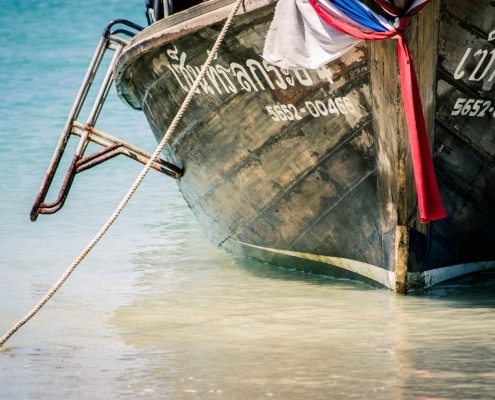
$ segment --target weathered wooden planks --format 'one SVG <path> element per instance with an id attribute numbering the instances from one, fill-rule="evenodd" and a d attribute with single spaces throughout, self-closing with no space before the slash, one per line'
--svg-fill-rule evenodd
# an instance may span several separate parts
<path id="1" fill-rule="evenodd" d="M 300 269 L 325 272 L 325 263 L 332 274 L 343 268 L 366 271 L 364 281 L 370 278 L 401 293 L 436 282 L 435 269 L 452 266 L 452 272 L 439 274 L 442 278 L 486 267 L 481 261 L 495 260 L 495 165 L 495 139 L 492 124 L 495 113 L 495 64 L 493 7 L 489 1 L 474 1 L 482 12 L 457 0 L 431 2 L 411 23 L 405 34 L 412 50 L 442 198 L 449 215 L 446 219 L 425 224 L 420 223 L 398 72 L 395 40 L 357 45 L 354 50 L 319 71 L 283 71 L 264 63 L 260 56 L 274 6 L 256 7 L 256 1 L 250 2 L 248 12 L 236 18 L 233 27 L 166 151 L 168 159 L 186 169 L 178 185 L 212 242 L 239 251 L 250 245 L 249 254 L 270 262 L 301 263 Z M 122 56 L 116 81 L 122 98 L 144 111 L 157 138 L 162 137 L 204 61 L 221 26 L 216 14 L 193 25 L 183 16 L 177 26 L 152 27 Z M 378 279 L 373 276 L 375 266 L 385 272 Z M 456 264 L 470 265 L 457 270 Z"/>
<path id="2" fill-rule="evenodd" d="M 490 1 L 478 1 L 468 3 L 450 0 L 442 2 L 440 16 L 440 29 L 438 59 L 437 106 L 437 139 L 435 143 L 435 160 L 443 194 L 450 218 L 433 225 L 430 248 L 429 268 L 469 262 L 493 260 L 495 256 L 494 242 L 495 238 L 495 167 L 494 163 L 495 139 L 493 124 L 495 105 L 495 72 L 493 42 L 488 40 L 490 33 L 495 30 L 495 8 Z"/>

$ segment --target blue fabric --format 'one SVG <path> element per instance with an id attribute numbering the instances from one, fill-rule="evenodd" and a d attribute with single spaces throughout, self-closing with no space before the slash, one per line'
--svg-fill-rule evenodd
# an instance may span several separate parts
<path id="1" fill-rule="evenodd" d="M 360 24 L 377 32 L 386 32 L 387 30 L 374 15 L 357 0 L 327 0 L 335 6 L 350 18 Z"/>

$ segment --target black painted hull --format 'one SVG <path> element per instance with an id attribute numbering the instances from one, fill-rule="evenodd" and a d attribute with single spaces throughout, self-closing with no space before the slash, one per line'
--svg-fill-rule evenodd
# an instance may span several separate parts
<path id="1" fill-rule="evenodd" d="M 490 54 L 478 71 L 476 51 L 494 47 L 483 36 L 492 17 L 479 17 L 481 8 L 471 12 L 474 18 L 460 17 L 465 10 L 454 1 L 444 1 L 438 8 L 423 10 L 440 17 L 439 29 L 435 17 L 419 23 L 436 33 L 436 42 L 429 53 L 435 68 L 423 67 L 420 52 L 416 57 L 439 187 L 449 217 L 426 224 L 419 223 L 412 171 L 400 127 L 401 103 L 391 104 L 382 80 L 398 77 L 384 77 L 376 60 L 381 53 L 396 58 L 394 45 L 361 43 L 343 57 L 316 71 L 283 71 L 263 62 L 261 55 L 265 36 L 272 18 L 274 6 L 271 1 L 253 1 L 248 4 L 246 12 L 236 17 L 223 45 L 166 149 L 166 158 L 186 170 L 179 182 L 180 189 L 212 242 L 233 252 L 247 255 L 268 262 L 309 271 L 360 280 L 401 292 L 425 287 L 448 278 L 493 266 L 495 258 L 495 181 L 494 171 L 495 135 L 492 128 L 493 110 L 486 108 L 484 117 L 477 115 L 490 102 L 495 105 L 495 93 L 489 80 L 495 66 L 488 65 Z M 116 71 L 116 82 L 120 97 L 134 108 L 143 110 L 157 139 L 161 139 L 188 92 L 219 32 L 232 1 L 224 0 L 197 7 L 158 23 L 139 34 L 119 60 Z M 471 51 L 462 62 L 465 51 L 458 40 L 469 40 Z M 468 113 L 459 98 L 474 99 Z M 385 131 L 394 127 L 394 118 L 399 131 L 396 138 Z M 493 8 L 486 0 L 478 5 L 493 14 Z M 485 69 L 490 69 L 483 79 L 478 79 Z M 475 114 L 474 103 L 481 108 Z"/>

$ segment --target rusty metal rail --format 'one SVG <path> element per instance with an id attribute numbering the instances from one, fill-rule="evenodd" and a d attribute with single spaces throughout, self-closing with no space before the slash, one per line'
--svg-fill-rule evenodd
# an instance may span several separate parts
<path id="1" fill-rule="evenodd" d="M 150 158 L 151 154 L 135 146 L 96 129 L 95 125 L 114 79 L 113 70 L 116 62 L 125 47 L 129 42 L 121 36 L 131 38 L 144 28 L 127 20 L 116 20 L 107 25 L 100 40 L 77 95 L 64 127 L 48 168 L 34 202 L 30 215 L 31 220 L 35 221 L 39 214 L 53 214 L 62 208 L 68 195 L 76 174 L 93 167 L 120 154 L 124 155 L 145 165 Z M 52 202 L 44 202 L 71 136 L 79 136 L 79 142 L 56 200 Z M 114 53 L 88 117 L 85 123 L 78 122 L 77 120 L 91 88 L 105 54 L 107 50 L 113 50 Z M 183 170 L 161 159 L 157 159 L 151 167 L 156 170 L 176 179 L 182 176 Z M 104 147 L 89 156 L 83 156 L 90 141 Z M 120 25 L 126 26 L 124 28 L 113 29 Z"/>
<path id="2" fill-rule="evenodd" d="M 58 280 L 38 303 L 20 320 L 8 331 L 0 338 L 0 348 L 5 344 L 7 340 L 25 324 L 48 302 L 82 261 L 102 238 L 116 220 L 144 179 L 152 165 L 159 160 L 159 156 L 165 147 L 180 122 L 201 82 L 217 53 L 225 37 L 228 30 L 232 26 L 233 19 L 244 0 L 236 0 L 232 9 L 206 60 L 182 104 L 156 149 L 147 162 L 142 171 L 117 208 L 97 234 Z"/>

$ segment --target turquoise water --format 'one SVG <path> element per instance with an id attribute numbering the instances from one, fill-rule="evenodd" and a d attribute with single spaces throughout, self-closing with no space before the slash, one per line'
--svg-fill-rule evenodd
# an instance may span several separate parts
<path id="1" fill-rule="evenodd" d="M 0 353 L 0 399 L 205 399 L 214 398 L 252 400 L 266 398 L 295 399 L 495 399 L 495 274 L 490 272 L 453 284 L 445 284 L 419 296 L 401 297 L 362 285 L 282 270 L 225 254 L 207 242 L 172 180 L 151 171 L 114 226 L 47 305 L 6 343 Z M 127 18 L 145 26 L 143 1 L 101 1 L 69 2 L 46 0 L 42 2 L 1 2 L 0 20 L 0 336 L 9 329 L 38 302 L 104 224 L 142 169 L 140 165 L 120 157 L 78 176 L 64 210 L 52 216 L 40 216 L 35 224 L 29 220 L 30 208 L 88 64 L 105 25 L 115 18 Z M 156 144 L 142 115 L 124 106 L 112 91 L 97 127 L 153 151 Z"/>

